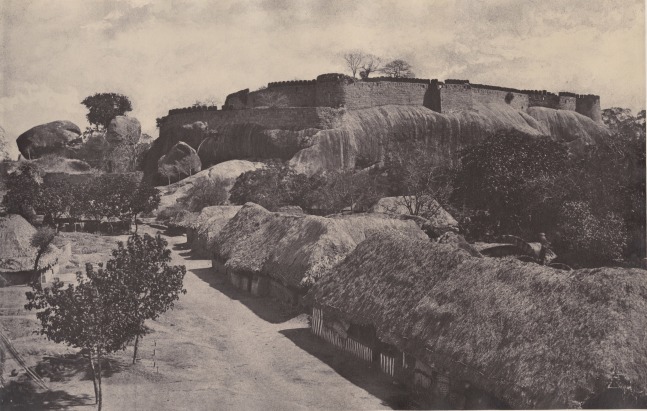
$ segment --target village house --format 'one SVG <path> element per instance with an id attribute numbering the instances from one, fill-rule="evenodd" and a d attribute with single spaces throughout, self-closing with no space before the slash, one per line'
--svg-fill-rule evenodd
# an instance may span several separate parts
<path id="1" fill-rule="evenodd" d="M 243 206 L 210 206 L 202 209 L 200 213 L 196 216 L 192 214 L 186 218 L 184 224 L 187 237 L 187 243 L 196 257 L 210 258 L 216 237 L 229 220 L 231 220 Z"/>
<path id="2" fill-rule="evenodd" d="M 647 405 L 647 365 L 645 352 L 647 337 L 647 306 L 643 303 L 647 290 L 647 271 L 636 269 L 601 268 L 564 271 L 511 259 L 477 258 L 460 249 L 395 233 L 384 233 L 368 238 L 312 288 L 304 300 L 313 306 L 311 326 L 313 333 L 364 361 L 379 363 L 381 370 L 396 379 L 406 383 L 426 407 L 457 408 L 557 408 L 617 406 L 636 409 Z"/>
<path id="3" fill-rule="evenodd" d="M 0 218 L 0 286 L 27 284 L 37 275 L 34 271 L 35 262 L 37 254 L 36 248 L 31 245 L 31 239 L 37 230 L 20 215 L 8 215 Z M 50 244 L 50 250 L 40 258 L 38 268 L 40 272 L 40 281 L 44 283 L 52 282 L 60 270 L 60 266 L 65 264 L 71 255 L 71 248 L 68 243 L 62 250 Z"/>
<path id="4" fill-rule="evenodd" d="M 216 273 L 227 276 L 234 286 L 258 296 L 267 295 L 290 304 L 296 304 L 307 289 L 333 266 L 369 236 L 379 231 L 399 230 L 413 238 L 424 240 L 428 238 L 414 222 L 379 214 L 338 216 L 330 218 L 307 215 L 296 215 L 292 213 L 271 212 L 256 204 L 248 203 L 221 230 L 214 243 L 213 267 Z"/>

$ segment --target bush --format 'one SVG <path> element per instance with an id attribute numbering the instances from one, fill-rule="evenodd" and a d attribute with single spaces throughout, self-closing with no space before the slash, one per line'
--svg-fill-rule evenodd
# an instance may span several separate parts
<path id="1" fill-rule="evenodd" d="M 537 138 L 514 132 L 494 136 L 476 145 L 468 147 L 461 153 L 460 166 L 456 174 L 451 201 L 456 209 L 468 208 L 485 212 L 480 214 L 480 232 L 491 232 L 495 235 L 510 234 L 535 237 L 538 232 L 549 232 L 555 225 L 555 215 L 561 202 L 559 197 L 565 193 L 555 187 L 563 180 L 568 167 L 568 151 L 565 145 L 546 138 Z"/>
<path id="2" fill-rule="evenodd" d="M 230 201 L 234 204 L 242 205 L 248 202 L 253 202 L 271 211 L 275 211 L 282 206 L 291 205 L 298 205 L 296 199 L 301 193 L 295 195 L 297 191 L 294 183 L 297 181 L 303 181 L 303 177 L 298 177 L 296 171 L 290 167 L 279 162 L 271 162 L 264 168 L 246 172 L 237 178 L 230 192 Z"/>
<path id="3" fill-rule="evenodd" d="M 228 195 L 225 182 L 220 179 L 201 178 L 194 182 L 192 187 L 187 194 L 178 201 L 186 205 L 190 211 L 201 211 L 203 208 L 211 206 L 222 205 L 226 203 L 228 199 Z"/>
<path id="4" fill-rule="evenodd" d="M 172 206 L 163 209 L 157 214 L 156 220 L 162 223 L 167 223 L 172 220 L 176 219 L 181 213 L 187 213 L 186 207 L 181 204 L 176 204 Z"/>
<path id="5" fill-rule="evenodd" d="M 627 243 L 627 234 L 624 222 L 620 217 L 612 213 L 607 214 L 604 219 L 597 218 L 592 212 L 589 203 L 581 202 L 569 202 L 565 204 L 560 216 L 560 234 L 556 241 L 556 245 L 566 252 L 565 259 L 572 264 L 586 266 L 596 266 L 611 263 L 615 260 L 621 258 Z"/>

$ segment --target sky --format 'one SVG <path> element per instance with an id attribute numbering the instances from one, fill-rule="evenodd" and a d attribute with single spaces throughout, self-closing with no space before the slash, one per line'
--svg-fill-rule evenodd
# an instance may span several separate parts
<path id="1" fill-rule="evenodd" d="M 400 57 L 411 63 L 417 78 L 468 79 L 472 82 L 525 89 L 541 89 L 601 95 L 601 107 L 627 107 L 636 112 L 645 107 L 645 25 L 644 0 L 375 0 L 369 1 L 303 0 L 0 0 L 0 124 L 15 154 L 15 137 L 33 126 L 54 120 L 70 120 L 84 129 L 86 109 L 79 101 L 96 92 L 118 92 L 131 98 L 134 110 L 128 114 L 141 120 L 143 132 L 156 136 L 155 120 L 173 108 L 191 105 L 197 101 L 215 101 L 221 106 L 227 94 L 246 88 L 253 90 L 272 81 L 311 79 L 322 73 L 346 72 L 343 54 L 354 49 L 379 56 L 386 61 Z"/>

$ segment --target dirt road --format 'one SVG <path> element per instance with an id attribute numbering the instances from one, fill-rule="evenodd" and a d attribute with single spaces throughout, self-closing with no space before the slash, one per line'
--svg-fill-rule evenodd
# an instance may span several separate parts
<path id="1" fill-rule="evenodd" d="M 398 406 L 402 392 L 376 370 L 367 370 L 366 365 L 334 350 L 308 332 L 305 314 L 295 317 L 283 312 L 267 299 L 256 298 L 237 291 L 212 273 L 210 261 L 192 259 L 187 251 L 180 249 L 186 237 L 166 237 L 173 250 L 173 264 L 185 264 L 188 269 L 184 284 L 188 294 L 182 296 L 176 307 L 158 320 L 146 323 L 153 330 L 143 341 L 141 352 L 142 359 L 138 365 L 107 376 L 104 380 L 105 410 L 199 410 L 203 409 L 238 410 L 347 409 L 384 409 Z M 144 230 L 153 233 L 154 229 L 145 226 Z M 132 353 L 131 348 L 123 358 Z"/>

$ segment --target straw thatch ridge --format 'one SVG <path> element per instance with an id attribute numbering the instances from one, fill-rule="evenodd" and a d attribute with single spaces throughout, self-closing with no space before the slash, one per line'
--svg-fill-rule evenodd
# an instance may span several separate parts
<path id="1" fill-rule="evenodd" d="M 427 238 L 415 223 L 391 218 L 380 215 L 354 215 L 332 218 L 271 212 L 253 203 L 248 203 L 222 229 L 214 244 L 214 258 L 224 263 L 226 268 L 242 273 L 264 274 L 289 287 L 300 287 L 303 280 L 311 276 L 316 277 L 321 268 L 322 262 L 334 261 L 351 252 L 358 244 L 377 231 L 386 230 L 396 230 L 404 232 L 409 237 L 423 240 Z"/>
<path id="2" fill-rule="evenodd" d="M 186 210 L 182 210 L 174 216 L 168 220 L 167 224 L 170 229 L 176 229 L 185 230 L 193 226 L 193 225 L 197 220 L 200 214 L 199 212 L 193 212 Z"/>
<path id="3" fill-rule="evenodd" d="M 37 230 L 26 220 L 22 216 L 13 214 L 4 217 L 0 217 L 0 272 L 17 272 L 32 271 L 34 267 L 37 251 L 31 244 L 31 239 Z M 39 263 L 39 268 L 44 267 L 54 262 L 61 250 L 50 244 L 50 251 L 43 255 Z"/>
<path id="4" fill-rule="evenodd" d="M 473 258 L 462 250 L 392 234 L 375 235 L 361 244 L 327 276 L 318 282 L 305 298 L 330 313 L 353 323 L 375 326 L 379 339 L 447 372 L 454 378 L 467 380 L 506 401 L 514 408 L 570 408 L 605 389 L 614 370 L 631 381 L 634 392 L 644 392 L 647 387 L 647 270 L 601 268 L 565 272 L 533 264 L 525 264 L 513 259 Z"/>
<path id="5" fill-rule="evenodd" d="M 195 254 L 202 257 L 210 257 L 214 244 L 215 238 L 230 219 L 231 220 L 243 206 L 211 206 L 203 209 L 195 220 L 188 223 L 187 234 L 187 241 Z"/>

